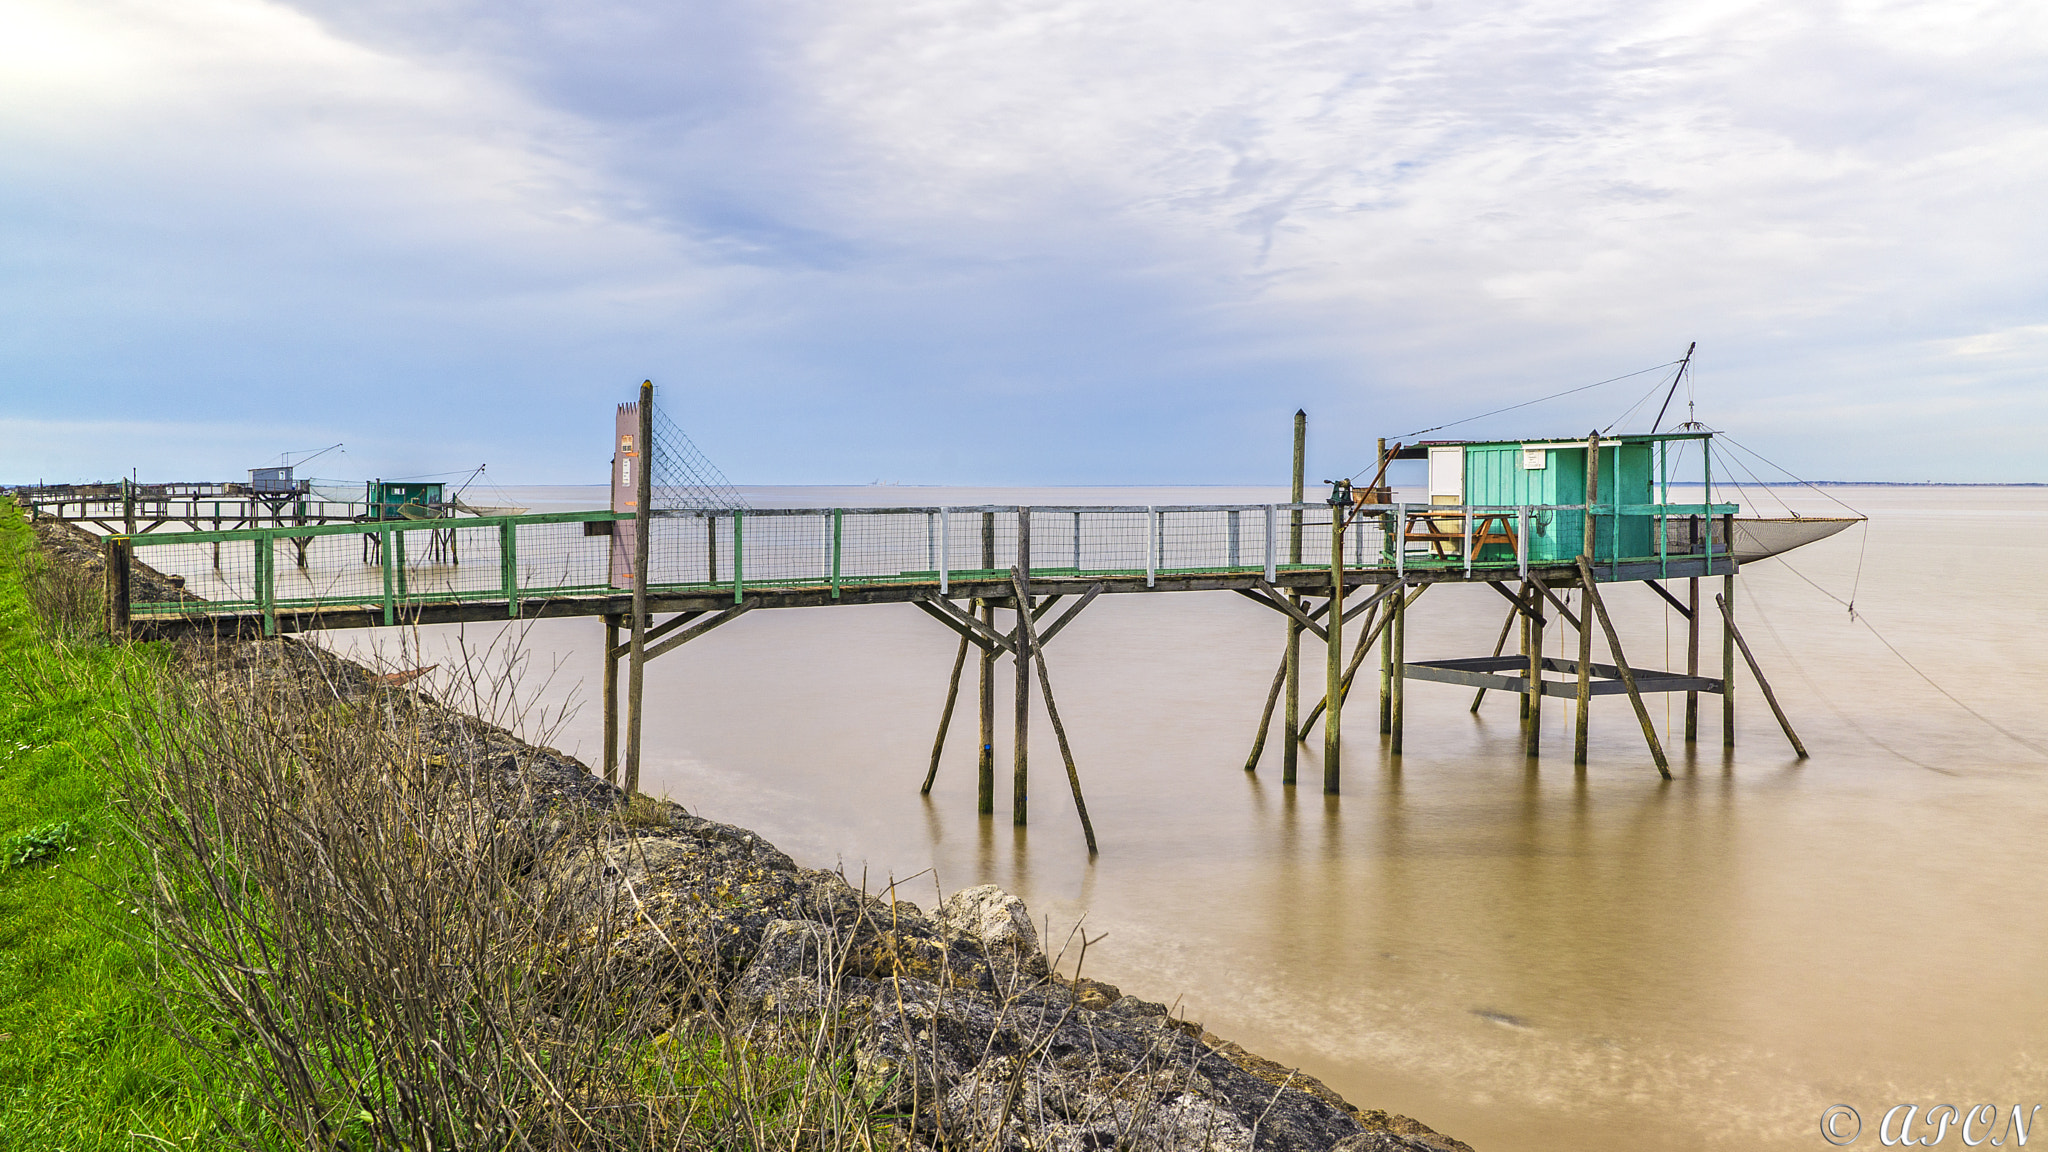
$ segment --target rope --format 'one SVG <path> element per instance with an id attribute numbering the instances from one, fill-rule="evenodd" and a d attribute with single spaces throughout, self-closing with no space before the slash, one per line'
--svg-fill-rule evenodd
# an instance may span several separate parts
<path id="1" fill-rule="evenodd" d="M 1667 362 L 1631 373 L 1549 395 L 1447 423 L 1403 434 L 1396 439 L 1405 440 L 1411 437 L 1460 425 L 1570 395 L 1673 366 L 1679 361 Z"/>
<path id="2" fill-rule="evenodd" d="M 1950 776 L 1960 775 L 1954 770 L 1935 766 L 1916 759 L 1873 735 L 1846 714 L 1819 686 L 1806 672 L 1791 647 L 1784 642 L 1767 615 L 1762 610 L 1759 598 L 1752 597 L 1749 606 L 1793 669 L 1813 694 L 1823 702 L 1843 723 L 1881 749 L 1906 762 L 1922 769 Z"/>
<path id="3" fill-rule="evenodd" d="M 1970 715 L 1996 731 L 2040 756 L 2048 759 L 2048 748 L 2034 742 L 2006 728 L 1976 710 L 1942 686 L 1907 657 L 1872 625 L 1865 615 L 1855 612 L 1852 602 L 1845 601 L 1829 592 L 1784 561 L 1782 556 L 1775 557 L 1785 568 L 1824 596 L 1850 610 L 1850 619 L 1866 628 L 1893 655 L 1941 695 Z"/>

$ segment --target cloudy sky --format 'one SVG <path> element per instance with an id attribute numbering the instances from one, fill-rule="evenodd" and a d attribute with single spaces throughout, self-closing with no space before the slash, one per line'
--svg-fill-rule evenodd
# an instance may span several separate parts
<path id="1" fill-rule="evenodd" d="M 227 478 L 288 451 L 346 442 L 315 474 L 392 476 L 488 465 L 499 482 L 601 482 L 612 405 L 652 376 L 670 413 L 737 482 L 1218 483 L 1283 481 L 1290 413 L 1310 410 L 1313 478 L 1362 465 L 1373 441 L 1674 360 L 1697 340 L 1697 416 L 1810 478 L 2048 481 L 2048 5 L 1999 2 L 1636 0 L 578 0 L 0 0 L 0 479 Z M 1451 430 L 1504 437 L 1581 433 L 1619 418 L 1657 378 L 1650 374 Z"/>

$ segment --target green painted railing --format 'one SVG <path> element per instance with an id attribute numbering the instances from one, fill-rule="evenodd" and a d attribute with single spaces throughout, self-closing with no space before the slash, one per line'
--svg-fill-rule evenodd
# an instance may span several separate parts
<path id="1" fill-rule="evenodd" d="M 650 587 L 663 592 L 714 591 L 740 602 L 749 589 L 809 587 L 838 598 L 845 589 L 888 584 L 934 584 L 943 594 L 956 582 L 1002 581 L 1019 558 L 1020 515 L 1029 512 L 1029 569 L 1044 577 L 1173 577 L 1328 569 L 1332 545 L 1327 504 L 1271 505 L 839 508 L 662 511 L 650 527 Z M 626 513 L 591 511 L 414 521 L 387 521 L 142 535 L 129 538 L 141 563 L 183 577 L 186 597 L 135 603 L 135 617 L 257 613 L 272 632 L 279 614 L 339 608 L 368 609 L 384 624 L 396 624 L 409 607 L 468 602 L 502 603 L 505 616 L 516 619 L 528 599 L 611 594 L 624 589 L 613 573 Z M 1346 568 L 1503 573 L 1572 562 L 1582 544 L 1584 506 L 1464 507 L 1398 504 L 1346 510 Z M 1605 540 L 1595 563 L 1660 563 L 1702 552 L 1675 552 L 1666 523 L 1693 518 L 1722 521 L 1737 510 L 1729 504 L 1620 504 L 1594 507 Z M 1303 513 L 1302 561 L 1286 563 L 1292 513 Z M 1410 529 L 1462 525 L 1417 543 Z M 1709 556 L 1726 541 L 1697 533 Z M 1500 543 L 1503 525 L 1512 525 L 1512 544 Z M 280 546 L 289 542 L 291 560 L 280 564 Z M 1642 544 L 1623 555 L 1624 536 Z"/>

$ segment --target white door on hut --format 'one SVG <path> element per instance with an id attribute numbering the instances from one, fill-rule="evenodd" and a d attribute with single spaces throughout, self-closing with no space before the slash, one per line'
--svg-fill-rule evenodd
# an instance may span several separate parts
<path id="1" fill-rule="evenodd" d="M 1428 494 L 1433 505 L 1459 505 L 1463 503 L 1465 454 L 1463 445 L 1428 448 Z"/>

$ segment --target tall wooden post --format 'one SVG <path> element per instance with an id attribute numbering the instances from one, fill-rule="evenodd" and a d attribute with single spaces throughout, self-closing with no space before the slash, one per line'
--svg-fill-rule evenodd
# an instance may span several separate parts
<path id="1" fill-rule="evenodd" d="M 990 648 L 983 648 L 979 664 L 978 698 L 980 748 L 977 767 L 978 813 L 992 816 L 994 809 L 994 755 L 993 751 L 995 651 Z M 981 569 L 991 572 L 995 567 L 994 512 L 983 512 L 981 529 Z M 983 622 L 993 630 L 995 611 L 986 598 L 979 598 L 975 602 L 980 611 Z"/>
<path id="2" fill-rule="evenodd" d="M 1390 642 L 1390 663 L 1393 671 L 1390 698 L 1390 752 L 1397 757 L 1402 753 L 1405 712 L 1405 633 L 1408 596 L 1398 593 L 1389 597 L 1393 617 L 1387 631 Z"/>
<path id="3" fill-rule="evenodd" d="M 954 664 L 951 671 L 947 693 L 936 735 L 927 775 L 920 789 L 920 795 L 928 795 L 934 783 L 941 760 L 948 730 L 955 707 L 961 678 L 970 644 L 964 634 L 960 640 Z"/>
<path id="4" fill-rule="evenodd" d="M 639 790 L 642 743 L 644 671 L 651 523 L 653 384 L 646 380 L 641 387 L 637 416 L 637 428 L 633 452 L 636 458 L 636 480 L 631 635 L 629 665 L 627 744 L 623 787 L 628 797 Z"/>
<path id="5" fill-rule="evenodd" d="M 121 496 L 125 534 L 131 536 L 135 534 L 136 526 L 135 501 L 136 497 L 134 487 L 129 478 L 121 478 Z"/>
<path id="6" fill-rule="evenodd" d="M 1526 756 L 1534 758 L 1540 755 L 1544 670 L 1544 599 L 1540 590 L 1532 583 L 1526 587 L 1530 611 L 1527 619 L 1529 640 L 1528 645 L 1525 744 Z"/>
<path id="7" fill-rule="evenodd" d="M 1393 627 L 1391 621 L 1383 631 L 1381 641 L 1381 668 L 1379 702 L 1379 731 L 1383 736 L 1392 733 L 1392 698 L 1393 662 L 1392 647 Z M 1386 440 L 1380 437 L 1377 442 L 1377 461 L 1381 477 L 1385 476 L 1388 466 Z M 1397 535 L 1400 529 L 1388 518 L 1385 535 L 1397 549 L 1404 545 Z M 1379 498 L 1376 491 L 1373 498 Z"/>
<path id="8" fill-rule="evenodd" d="M 1324 793 L 1333 794 L 1340 792 L 1340 765 L 1343 664 L 1342 637 L 1342 620 L 1344 596 L 1343 546 L 1346 508 L 1333 502 L 1331 506 L 1331 593 L 1326 622 L 1326 692 L 1324 706 Z M 1394 598 L 1400 599 L 1404 592 L 1396 591 Z"/>
<path id="9" fill-rule="evenodd" d="M 1735 745 L 1735 647 L 1733 614 L 1735 602 L 1733 574 L 1723 577 L 1724 622 L 1723 637 L 1722 741 L 1724 749 L 1732 749 Z M 1728 537 L 1732 549 L 1732 532 Z"/>
<path id="10" fill-rule="evenodd" d="M 606 782 L 616 784 L 618 779 L 618 658 L 616 651 L 618 644 L 619 621 L 615 613 L 604 616 L 603 716 L 604 720 L 603 772 Z"/>
<path id="11" fill-rule="evenodd" d="M 1591 691 L 1592 630 L 1595 623 L 1590 606 L 1590 584 L 1587 584 L 1580 608 L 1574 752 L 1574 766 L 1583 767 L 1588 763 L 1589 726 Z M 1600 472 L 1600 435 L 1595 431 L 1588 436 L 1582 554 L 1587 581 L 1591 579 L 1592 566 L 1596 555 L 1596 518 L 1594 509 L 1598 499 Z"/>
<path id="12" fill-rule="evenodd" d="M 1283 747 L 1283 785 L 1293 785 L 1297 781 L 1298 743 L 1292 736 L 1300 730 L 1300 625 L 1290 618 L 1286 624 L 1285 730 L 1289 735 Z M 1306 417 L 1305 409 L 1298 409 L 1294 417 L 1292 463 L 1291 502 L 1298 505 L 1304 500 Z M 1303 514 L 1298 508 L 1290 512 L 1289 563 L 1299 565 L 1302 557 Z M 1295 598 L 1298 606 L 1306 602 Z"/>
<path id="13" fill-rule="evenodd" d="M 1520 642 L 1519 653 L 1522 658 L 1525 671 L 1529 669 L 1531 652 L 1530 641 L 1530 629 L 1527 609 L 1527 605 L 1532 593 L 1532 587 L 1525 581 L 1520 590 L 1521 604 L 1517 610 L 1520 626 Z M 1526 725 L 1529 716 L 1532 697 L 1530 692 L 1525 690 L 1520 697 L 1518 718 Z"/>
<path id="14" fill-rule="evenodd" d="M 1013 660 L 1016 673 L 1014 697 L 1013 798 L 1013 824 L 1019 826 L 1027 824 L 1028 784 L 1028 741 L 1031 664 L 1031 650 L 1027 629 L 1031 607 L 1029 592 L 1030 566 L 1030 508 L 1021 506 L 1017 511 L 1016 556 L 1016 577 L 1013 583 L 1016 613 Z"/>
<path id="15" fill-rule="evenodd" d="M 113 639 L 124 640 L 130 636 L 131 610 L 131 596 L 130 592 L 133 550 L 132 541 L 122 536 L 110 536 L 103 542 L 106 629 Z"/>
<path id="16" fill-rule="evenodd" d="M 1699 667 L 1700 615 L 1700 583 L 1698 577 L 1689 578 L 1689 617 L 1687 623 L 1687 657 L 1686 672 L 1689 677 L 1697 677 Z M 1685 693 L 1684 714 L 1684 741 L 1690 745 L 1697 739 L 1698 695 L 1696 691 L 1689 690 Z"/>

